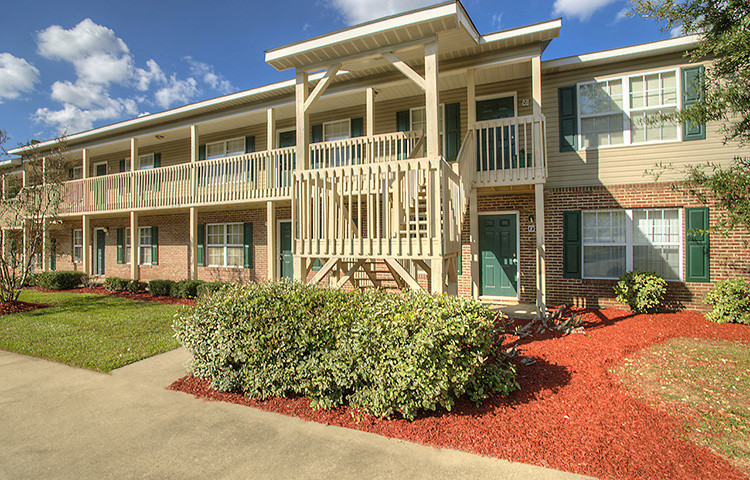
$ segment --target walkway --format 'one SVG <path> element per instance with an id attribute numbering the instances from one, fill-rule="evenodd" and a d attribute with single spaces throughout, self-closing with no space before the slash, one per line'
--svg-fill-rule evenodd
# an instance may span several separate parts
<path id="1" fill-rule="evenodd" d="M 344 428 L 327 426 L 233 404 L 203 401 L 183 393 L 164 390 L 166 386 L 183 374 L 187 353 L 181 348 L 128 366 L 106 375 L 35 358 L 0 351 L 0 426 L 0 479 L 179 478 L 304 478 L 309 479 L 368 478 L 461 478 L 507 480 L 535 479 L 548 480 L 580 479 L 585 477 L 449 450 L 441 450 Z"/>

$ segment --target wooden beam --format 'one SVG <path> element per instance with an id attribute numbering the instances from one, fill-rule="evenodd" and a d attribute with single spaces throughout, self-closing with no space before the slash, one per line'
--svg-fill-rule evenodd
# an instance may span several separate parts
<path id="1" fill-rule="evenodd" d="M 452 255 L 446 259 L 448 263 L 447 270 L 447 275 L 449 282 L 453 283 L 457 283 L 458 279 L 457 268 L 457 256 Z M 460 255 L 460 251 L 458 254 Z"/>
<path id="2" fill-rule="evenodd" d="M 190 125 L 190 133 L 191 163 L 196 163 L 199 159 L 199 136 L 198 125 Z"/>
<path id="3" fill-rule="evenodd" d="M 391 52 L 383 52 L 382 56 L 391 63 L 408 78 L 418 85 L 421 89 L 425 91 L 427 90 L 425 78 L 420 75 L 410 67 L 406 63 L 402 61 Z"/>
<path id="4" fill-rule="evenodd" d="M 445 276 L 444 259 L 441 257 L 434 257 L 431 261 L 432 266 L 430 278 L 430 290 L 434 295 L 435 293 L 440 294 L 445 293 Z"/>
<path id="5" fill-rule="evenodd" d="M 295 96 L 296 124 L 296 168 L 301 170 L 308 169 L 309 131 L 308 125 L 309 115 L 305 109 L 305 103 L 308 97 L 308 76 L 306 72 L 298 70 L 296 76 Z M 294 223 L 294 214 L 291 219 Z"/>
<path id="6" fill-rule="evenodd" d="M 368 277 L 375 287 L 380 287 L 380 281 L 377 277 L 376 273 L 372 271 L 371 267 L 369 263 L 364 263 L 362 266 L 362 270 L 366 273 Z"/>
<path id="7" fill-rule="evenodd" d="M 368 87 L 366 90 L 366 135 L 369 137 L 374 136 L 374 107 L 375 91 L 373 87 Z"/>
<path id="8" fill-rule="evenodd" d="M 329 67 L 325 74 L 317 84 L 316 86 L 304 102 L 304 110 L 308 111 L 312 106 L 320 97 L 328 87 L 342 65 L 338 64 L 337 65 Z"/>
<path id="9" fill-rule="evenodd" d="M 415 263 L 419 266 L 429 275 L 431 274 L 431 269 L 429 265 L 424 260 L 420 259 L 415 259 Z"/>
<path id="10" fill-rule="evenodd" d="M 391 271 L 399 276 L 412 290 L 417 291 L 424 291 L 417 281 L 396 259 L 384 259 L 384 263 L 392 269 Z"/>
<path id="11" fill-rule="evenodd" d="M 476 99 L 475 72 L 475 68 L 470 68 L 466 70 L 467 90 L 467 122 L 469 126 L 476 122 Z"/>
<path id="12" fill-rule="evenodd" d="M 438 45 L 436 41 L 425 44 L 425 91 L 426 149 L 427 158 L 431 160 L 438 158 L 439 154 L 439 134 L 440 128 L 438 124 L 439 120 L 438 81 Z"/>
<path id="13" fill-rule="evenodd" d="M 326 262 L 310 281 L 311 284 L 318 284 L 337 264 L 340 259 L 339 257 L 331 257 Z"/>
<path id="14" fill-rule="evenodd" d="M 275 112 L 275 108 L 267 108 L 267 138 L 266 142 L 267 150 L 271 150 L 275 148 L 276 138 L 276 131 Z"/>
<path id="15" fill-rule="evenodd" d="M 360 259 L 355 262 L 353 266 L 349 268 L 346 272 L 343 277 L 338 280 L 334 285 L 333 289 L 339 289 L 348 281 L 352 278 L 357 269 L 358 269 L 365 263 L 366 259 Z M 355 287 L 358 286 L 352 282 Z"/>
<path id="16" fill-rule="evenodd" d="M 532 93 L 532 100 L 533 106 L 532 111 L 533 115 L 540 115 L 542 112 L 541 108 L 542 100 L 541 71 L 541 63 L 540 56 L 534 56 L 531 60 Z"/>

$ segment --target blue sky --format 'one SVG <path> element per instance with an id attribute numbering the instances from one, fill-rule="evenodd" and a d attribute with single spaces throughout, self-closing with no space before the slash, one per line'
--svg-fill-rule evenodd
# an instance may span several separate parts
<path id="1" fill-rule="evenodd" d="M 290 72 L 279 73 L 264 62 L 264 50 L 328 32 L 373 18 L 438 2 L 420 0 L 303 0 L 264 2 L 253 1 L 133 0 L 125 2 L 69 0 L 63 4 L 47 0 L 28 1 L 12 0 L 3 7 L 3 26 L 0 30 L 0 128 L 10 133 L 7 149 L 33 138 L 45 140 L 63 131 L 71 133 L 289 78 Z M 623 17 L 629 5 L 628 0 L 535 0 L 517 1 L 467 0 L 462 2 L 482 34 L 563 16 L 562 34 L 547 48 L 543 60 L 668 38 L 651 20 Z"/>

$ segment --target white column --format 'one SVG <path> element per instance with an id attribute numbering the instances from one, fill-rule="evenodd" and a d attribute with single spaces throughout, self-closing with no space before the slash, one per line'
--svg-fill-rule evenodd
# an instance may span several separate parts
<path id="1" fill-rule="evenodd" d="M 83 272 L 91 276 L 93 273 L 91 269 L 91 248 L 90 244 L 91 240 L 90 229 L 90 219 L 88 215 L 82 215 L 82 262 Z"/>
<path id="2" fill-rule="evenodd" d="M 307 72 L 302 70 L 297 70 L 296 77 L 296 87 L 295 91 L 296 109 L 296 163 L 297 169 L 308 169 L 309 131 L 308 125 L 309 115 L 306 111 L 304 105 L 309 93 L 308 76 Z"/>
<path id="3" fill-rule="evenodd" d="M 136 180 L 135 173 L 138 168 L 138 138 L 131 138 L 131 145 L 130 152 L 131 150 L 130 161 L 131 183 L 131 194 L 132 204 L 135 205 L 137 199 L 141 193 L 136 191 Z M 133 277 L 133 279 L 137 279 L 137 277 Z"/>
<path id="4" fill-rule="evenodd" d="M 369 138 L 374 135 L 374 108 L 375 92 L 373 87 L 368 87 L 366 90 L 366 134 Z"/>
<path id="5" fill-rule="evenodd" d="M 88 149 L 84 148 L 82 151 L 82 166 L 83 178 L 85 179 L 90 177 L 90 155 Z"/>
<path id="6" fill-rule="evenodd" d="M 430 263 L 430 292 L 440 294 L 445 293 L 445 274 L 444 259 L 442 257 L 434 257 Z"/>
<path id="7" fill-rule="evenodd" d="M 438 88 L 438 45 L 436 40 L 425 44 L 425 83 L 426 89 L 425 94 L 426 110 L 426 133 L 427 157 L 431 160 L 437 158 L 439 154 L 439 139 Z"/>
<path id="8" fill-rule="evenodd" d="M 533 115 L 539 115 L 542 113 L 541 108 L 542 99 L 541 84 L 541 63 L 540 56 L 536 56 L 531 58 L 532 82 L 532 111 Z"/>
<path id="9" fill-rule="evenodd" d="M 130 251 L 131 273 L 131 279 L 135 280 L 139 279 L 138 250 L 139 250 L 138 219 L 138 212 L 132 211 L 130 213 L 130 231 L 131 241 L 130 243 L 131 247 Z"/>
<path id="10" fill-rule="evenodd" d="M 196 207 L 190 207 L 189 212 L 189 267 L 188 278 L 194 280 L 198 280 L 198 253 L 197 249 L 198 245 L 198 232 L 197 211 Z"/>
<path id="11" fill-rule="evenodd" d="M 467 88 L 467 123 L 470 127 L 476 120 L 476 100 L 475 89 L 476 91 L 475 82 L 475 68 L 470 68 L 466 70 Z"/>
<path id="12" fill-rule="evenodd" d="M 275 209 L 275 204 L 271 201 L 266 202 L 267 210 L 267 218 L 266 222 L 267 238 L 267 279 L 272 282 L 276 277 L 277 254 L 276 241 L 276 232 Z"/>
<path id="13" fill-rule="evenodd" d="M 544 209 L 544 185 L 540 183 L 534 184 L 535 190 L 535 212 L 536 234 L 536 241 L 537 247 L 536 251 L 537 269 L 536 281 L 537 291 L 537 310 L 545 308 L 546 302 L 546 257 L 545 234 Z"/>
<path id="14" fill-rule="evenodd" d="M 469 239 L 470 247 L 470 265 L 472 288 L 472 296 L 478 300 L 480 294 L 479 285 L 479 230 L 478 213 L 477 194 L 476 189 L 472 189 L 470 195 L 470 235 Z"/>
<path id="15" fill-rule="evenodd" d="M 272 107 L 267 110 L 267 150 L 271 150 L 275 148 L 276 140 L 276 130 L 275 111 Z"/>
<path id="16" fill-rule="evenodd" d="M 191 155 L 190 160 L 191 164 L 190 181 L 191 196 L 195 198 L 197 191 L 197 171 L 195 163 L 199 160 L 199 133 L 197 125 L 190 125 L 190 147 Z M 192 267 L 189 271 L 192 272 Z M 132 157 L 131 162 L 132 164 Z M 192 220 L 192 213 L 191 218 Z"/>
<path id="17" fill-rule="evenodd" d="M 28 256 L 29 252 L 29 242 L 28 221 L 24 219 L 22 221 L 22 264 L 24 268 L 29 264 L 29 260 Z"/>
<path id="18" fill-rule="evenodd" d="M 48 247 L 49 237 L 48 226 L 46 220 L 42 222 L 42 247 L 41 252 L 37 253 L 42 256 L 42 271 L 48 271 L 49 260 L 48 257 Z"/>

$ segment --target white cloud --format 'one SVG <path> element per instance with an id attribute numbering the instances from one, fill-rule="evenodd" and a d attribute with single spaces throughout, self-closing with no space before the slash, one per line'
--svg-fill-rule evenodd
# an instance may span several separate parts
<path id="1" fill-rule="evenodd" d="M 492 15 L 492 20 L 491 18 L 493 28 L 497 30 L 501 30 L 502 23 L 503 13 L 497 13 Z"/>
<path id="2" fill-rule="evenodd" d="M 678 25 L 678 26 L 673 27 L 669 32 L 671 38 L 675 38 L 678 37 L 685 35 L 685 31 L 683 26 L 682 25 Z"/>
<path id="3" fill-rule="evenodd" d="M 629 11 L 629 8 L 622 8 L 616 15 L 613 23 L 617 23 L 627 18 L 627 15 Z"/>
<path id="4" fill-rule="evenodd" d="M 137 68 L 135 72 L 135 80 L 136 88 L 141 91 L 146 91 L 150 88 L 151 84 L 161 84 L 166 83 L 167 79 L 165 74 L 156 62 L 151 58 L 147 63 L 148 70 Z"/>
<path id="5" fill-rule="evenodd" d="M 594 12 L 618 0 L 555 0 L 553 7 L 553 14 L 569 17 L 574 17 L 584 21 L 591 17 Z"/>
<path id="6" fill-rule="evenodd" d="M 39 108 L 33 116 L 35 120 L 45 123 L 51 127 L 56 127 L 59 133 L 67 133 L 78 132 L 91 129 L 94 123 L 101 120 L 108 120 L 119 117 L 125 113 L 125 108 L 120 105 L 113 105 L 109 107 L 88 109 L 83 109 L 73 105 L 66 103 L 62 109 L 58 110 L 52 110 L 48 108 Z M 128 105 L 128 109 L 137 107 L 133 104 Z M 127 99 L 125 103 L 129 103 Z"/>
<path id="7" fill-rule="evenodd" d="M 2 103 L 2 99 L 14 99 L 19 97 L 22 92 L 28 92 L 32 90 L 35 83 L 39 82 L 39 70 L 22 58 L 16 57 L 9 53 L 0 53 L 0 103 Z"/>
<path id="8" fill-rule="evenodd" d="M 385 0 L 381 1 L 365 0 L 327 0 L 329 5 L 343 14 L 348 24 L 351 25 L 382 17 L 415 9 L 430 5 L 436 3 L 436 0 Z"/>
<path id="9" fill-rule="evenodd" d="M 196 60 L 189 56 L 185 57 L 185 59 L 190 66 L 191 73 L 200 79 L 212 89 L 224 94 L 228 94 L 237 90 L 231 83 L 231 82 L 221 75 L 215 73 L 214 67 L 202 62 Z"/>
<path id="10" fill-rule="evenodd" d="M 156 103 L 163 108 L 166 109 L 177 103 L 187 103 L 199 93 L 197 86 L 197 82 L 194 78 L 190 77 L 184 80 L 177 79 L 175 75 L 172 75 L 169 80 L 166 86 L 156 91 L 155 95 Z"/>

